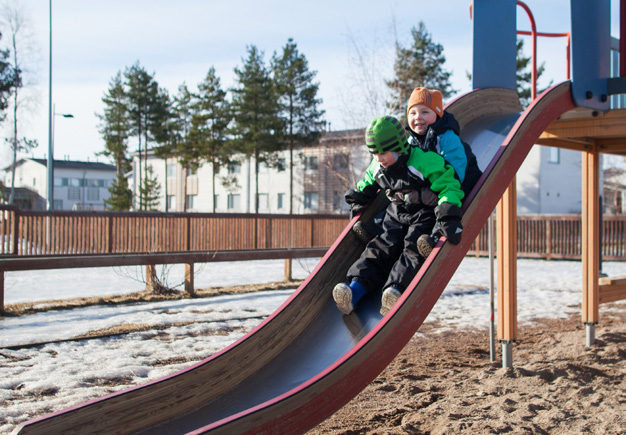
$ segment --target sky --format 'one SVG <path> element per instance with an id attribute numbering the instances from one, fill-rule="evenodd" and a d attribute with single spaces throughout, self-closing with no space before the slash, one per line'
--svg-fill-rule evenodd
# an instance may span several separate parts
<path id="1" fill-rule="evenodd" d="M 0 318 L 0 400 L 3 404 L 0 410 L 0 433 L 10 433 L 15 426 L 25 420 L 168 375 L 219 351 L 244 335 L 282 304 L 295 289 L 237 295 L 113 306 L 97 306 L 68 310 L 53 310 L 27 316 Z M 518 264 L 518 318 L 521 328 L 538 318 L 565 318 L 573 313 L 579 314 L 582 297 L 582 267 L 579 261 L 554 261 L 519 259 Z M 93 296 L 134 291 L 142 287 L 129 277 L 144 268 L 98 268 L 42 271 L 7 272 L 7 303 L 74 297 L 78 294 Z M 424 323 L 437 322 L 434 334 L 456 328 L 479 328 L 488 338 L 490 264 L 487 258 L 466 257 Z M 244 268 L 240 262 L 208 264 L 197 269 L 196 286 L 216 286 L 281 281 L 284 265 L 282 260 L 247 261 Z M 113 337 L 74 341 L 67 340 L 95 330 L 102 330 L 123 324 L 143 324 L 160 328 Z M 294 278 L 302 278 L 308 275 L 319 259 L 294 260 Z M 605 262 L 601 270 L 610 276 L 626 275 L 626 262 Z M 626 310 L 626 300 L 613 304 L 601 305 L 600 319 L 609 310 Z M 171 279 L 175 282 L 184 273 L 182 269 L 172 271 Z M 51 343 L 19 348 L 10 347 L 43 342 Z M 490 351 L 487 337 L 484 351 Z M 192 360 L 183 363 L 180 355 Z M 586 334 L 580 329 L 581 343 Z"/>
<path id="2" fill-rule="evenodd" d="M 249 46 L 254 45 L 263 52 L 266 62 L 292 38 L 307 59 L 320 85 L 319 96 L 332 130 L 363 127 L 363 121 L 354 119 L 350 106 L 362 104 L 357 95 L 367 91 L 357 76 L 359 71 L 369 71 L 381 88 L 391 76 L 394 57 L 394 40 L 409 42 L 411 29 L 423 21 L 434 42 L 442 45 L 453 88 L 462 94 L 472 89 L 466 73 L 471 72 L 472 50 L 472 28 L 468 0 L 447 0 L 443 9 L 441 2 L 420 0 L 396 0 L 386 1 L 360 0 L 301 2 L 278 0 L 255 1 L 249 0 L 112 0 L 102 1 L 52 0 L 52 29 L 50 33 L 50 0 L 2 0 L 9 3 L 19 3 L 32 31 L 31 45 L 38 55 L 28 57 L 38 61 L 27 64 L 32 84 L 25 93 L 29 95 L 29 116 L 24 115 L 19 135 L 38 140 L 39 146 L 29 155 L 42 158 L 47 155 L 49 139 L 50 37 L 52 33 L 52 101 L 54 108 L 54 154 L 56 159 L 95 160 L 105 146 L 99 134 L 97 114 L 103 113 L 102 99 L 112 78 L 138 61 L 170 95 L 175 95 L 179 86 L 184 83 L 193 91 L 211 67 L 215 68 L 225 90 L 235 86 L 234 68 L 242 66 Z M 534 15 L 538 31 L 553 33 L 567 32 L 569 25 L 569 0 L 525 0 Z M 538 60 L 545 63 L 546 72 L 538 84 L 545 87 L 551 81 L 557 83 L 565 79 L 565 40 L 561 38 L 541 38 L 538 44 Z M 522 9 L 517 7 L 518 30 L 530 30 L 529 20 Z M 0 151 L 1 167 L 8 165 L 11 156 L 4 144 Z M 617 17 L 619 0 L 611 0 L 612 16 Z M 526 54 L 530 55 L 530 38 L 523 37 L 526 41 Z M 612 24 L 612 35 L 618 36 L 618 24 Z M 357 66 L 357 51 L 366 67 Z M 74 118 L 63 118 L 61 114 L 72 114 Z M 0 134 L 6 138 L 6 133 L 0 125 Z"/>

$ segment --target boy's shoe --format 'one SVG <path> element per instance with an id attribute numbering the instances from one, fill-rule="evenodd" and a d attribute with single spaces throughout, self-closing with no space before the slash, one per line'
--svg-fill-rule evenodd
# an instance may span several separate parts
<path id="1" fill-rule="evenodd" d="M 399 290 L 394 287 L 389 287 L 383 291 L 381 302 L 381 307 L 380 312 L 382 316 L 386 315 L 388 311 L 392 308 L 401 296 L 403 294 Z"/>
<path id="2" fill-rule="evenodd" d="M 361 221 L 357 221 L 352 228 L 353 231 L 359 240 L 365 243 L 367 243 L 373 239 L 377 235 L 380 233 L 377 229 L 375 225 L 371 224 L 367 224 Z"/>
<path id="3" fill-rule="evenodd" d="M 422 234 L 418 239 L 417 244 L 417 249 L 420 255 L 426 260 L 436 245 L 436 241 L 433 238 L 426 234 Z"/>
<path id="4" fill-rule="evenodd" d="M 335 301 L 339 310 L 346 315 L 350 314 L 354 310 L 354 306 L 352 302 L 352 289 L 345 283 L 339 283 L 334 287 L 333 292 L 333 298 Z"/>

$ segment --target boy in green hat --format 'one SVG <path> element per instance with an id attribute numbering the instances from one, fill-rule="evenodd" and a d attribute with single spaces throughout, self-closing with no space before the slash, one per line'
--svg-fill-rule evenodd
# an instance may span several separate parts
<path id="1" fill-rule="evenodd" d="M 405 129 L 396 118 L 390 116 L 376 117 L 367 127 L 365 137 L 368 150 L 373 157 L 363 180 L 346 193 L 346 201 L 353 210 L 369 203 L 381 188 L 390 200 L 383 222 L 383 232 L 370 241 L 360 257 L 348 270 L 346 282 L 338 283 L 333 290 L 333 297 L 340 311 L 345 314 L 350 314 L 360 299 L 367 293 L 383 289 L 381 314 L 385 315 L 400 297 L 424 261 L 417 251 L 417 240 L 423 234 L 431 234 L 435 226 L 453 245 L 461 241 L 461 201 L 464 195 L 453 168 L 438 153 L 409 146 Z M 420 192 L 426 187 L 438 195 L 437 206 L 423 204 Z"/>

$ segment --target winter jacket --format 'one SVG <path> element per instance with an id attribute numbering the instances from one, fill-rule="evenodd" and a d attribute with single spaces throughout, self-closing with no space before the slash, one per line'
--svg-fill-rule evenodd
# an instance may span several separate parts
<path id="1" fill-rule="evenodd" d="M 410 147 L 410 154 L 401 154 L 394 164 L 386 168 L 382 167 L 374 158 L 365 172 L 364 179 L 357 183 L 357 190 L 361 192 L 375 192 L 379 188 L 383 190 L 389 189 L 393 192 L 415 190 L 427 187 L 439 195 L 438 205 L 445 202 L 460 206 L 464 195 L 454 170 L 439 154 L 416 147 Z"/>
<path id="2" fill-rule="evenodd" d="M 412 146 L 416 146 L 427 151 L 433 151 L 439 154 L 453 167 L 456 174 L 461 182 L 462 188 L 466 196 L 469 194 L 480 177 L 482 173 L 478 166 L 476 158 L 469 145 L 460 139 L 460 126 L 452 114 L 445 111 L 443 116 L 429 126 L 427 133 L 424 135 L 419 135 L 408 127 L 406 128 L 409 133 L 409 142 Z"/>

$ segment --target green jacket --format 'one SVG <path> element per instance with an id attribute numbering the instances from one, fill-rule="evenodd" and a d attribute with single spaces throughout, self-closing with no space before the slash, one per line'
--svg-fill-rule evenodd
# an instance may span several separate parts
<path id="1" fill-rule="evenodd" d="M 454 170 L 450 165 L 446 163 L 442 156 L 432 151 L 425 151 L 418 147 L 411 147 L 409 155 L 401 155 L 396 163 L 384 169 L 374 158 L 367 169 L 364 178 L 356 184 L 357 189 L 362 192 L 366 190 L 370 192 L 374 190 L 368 186 L 377 187 L 383 190 L 399 191 L 416 190 L 427 187 L 439 195 L 439 204 L 446 202 L 461 207 L 461 201 L 464 196 L 459 180 L 456 178 Z"/>

